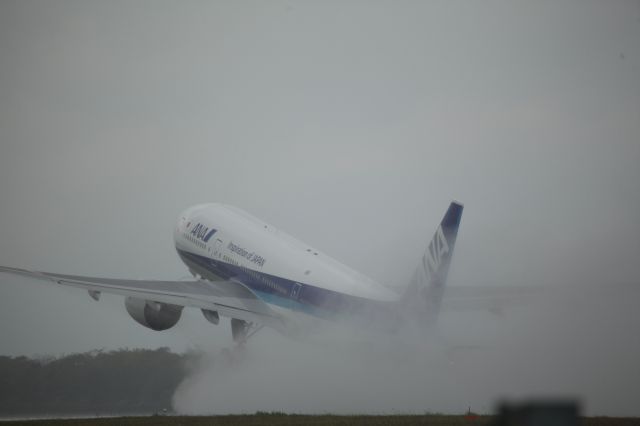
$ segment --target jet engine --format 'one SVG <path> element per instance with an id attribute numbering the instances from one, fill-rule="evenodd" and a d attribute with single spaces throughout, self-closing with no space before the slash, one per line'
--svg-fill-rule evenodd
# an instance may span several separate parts
<path id="1" fill-rule="evenodd" d="M 125 304 L 127 311 L 134 320 L 140 324 L 150 329 L 157 331 L 161 331 L 166 330 L 176 325 L 181 316 L 183 308 L 182 306 L 145 300 L 131 297 L 125 298 Z"/>

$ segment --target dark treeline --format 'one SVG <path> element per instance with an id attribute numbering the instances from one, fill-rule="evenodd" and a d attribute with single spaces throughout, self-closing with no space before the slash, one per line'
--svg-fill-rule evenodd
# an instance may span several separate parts
<path id="1" fill-rule="evenodd" d="M 32 359 L 25 357 L 14 357 L 0 356 L 0 416 L 67 414 L 155 413 L 171 409 L 171 398 L 176 388 L 185 376 L 187 359 L 193 355 L 180 355 L 170 352 L 166 347 L 155 350 L 121 350 L 109 352 L 97 351 L 49 359 Z"/>

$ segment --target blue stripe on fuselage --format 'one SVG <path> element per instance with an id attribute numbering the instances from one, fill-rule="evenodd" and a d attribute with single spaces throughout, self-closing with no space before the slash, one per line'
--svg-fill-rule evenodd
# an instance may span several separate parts
<path id="1" fill-rule="evenodd" d="M 379 320 L 389 321 L 398 319 L 396 304 L 392 302 L 382 302 L 346 294 L 268 274 L 199 255 L 186 251 L 178 249 L 179 256 L 189 265 L 194 264 L 204 271 L 203 277 L 213 280 L 236 278 L 249 288 L 259 297 L 267 303 L 327 319 L 331 319 L 345 315 L 366 318 L 366 321 Z M 212 276 L 207 277 L 206 273 Z"/>

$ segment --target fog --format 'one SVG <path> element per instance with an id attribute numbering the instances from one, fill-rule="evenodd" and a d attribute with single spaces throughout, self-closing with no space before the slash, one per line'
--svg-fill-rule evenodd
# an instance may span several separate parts
<path id="1" fill-rule="evenodd" d="M 303 341 L 289 341 L 267 329 L 254 336 L 240 365 L 226 366 L 219 352 L 231 343 L 228 323 L 214 328 L 196 311 L 187 311 L 175 329 L 158 334 L 140 327 L 128 317 L 120 297 L 106 295 L 96 304 L 83 291 L 0 275 L 0 354 L 59 354 L 101 348 L 168 346 L 175 350 L 204 350 L 207 354 L 175 395 L 176 408 L 185 412 L 291 411 L 310 412 L 399 412 L 491 410 L 497 398 L 538 394 L 578 396 L 588 414 L 640 414 L 632 398 L 639 375 L 638 317 L 632 307 L 638 300 L 640 245 L 640 4 L 636 1 L 562 1 L 551 4 L 500 2 L 187 2 L 3 1 L 0 5 L 0 265 L 54 272 L 120 278 L 178 279 L 188 274 L 173 249 L 172 230 L 180 210 L 197 203 L 215 201 L 236 205 L 381 282 L 401 288 L 407 283 L 448 203 L 454 198 L 466 204 L 448 283 L 449 287 L 546 286 L 555 290 L 499 313 L 444 311 L 436 334 L 426 343 L 346 331 L 337 326 Z"/>
<path id="2" fill-rule="evenodd" d="M 190 373 L 174 396 L 174 407 L 178 412 L 192 414 L 280 411 L 298 413 L 422 413 L 427 412 L 462 413 L 469 409 L 483 413 L 493 413 L 499 401 L 555 398 L 577 400 L 585 414 L 628 416 L 637 415 L 635 385 L 637 377 L 638 346 L 634 341 L 637 324 L 633 314 L 640 291 L 626 286 L 614 292 L 593 288 L 578 292 L 571 289 L 532 299 L 503 318 L 480 314 L 463 315 L 468 321 L 461 326 L 459 314 L 445 313 L 441 319 L 438 333 L 427 337 L 377 335 L 333 325 L 304 340 L 289 340 L 270 331 L 258 333 L 242 351 L 234 350 L 231 357 L 216 344 L 207 345 L 199 362 L 191 366 Z"/>

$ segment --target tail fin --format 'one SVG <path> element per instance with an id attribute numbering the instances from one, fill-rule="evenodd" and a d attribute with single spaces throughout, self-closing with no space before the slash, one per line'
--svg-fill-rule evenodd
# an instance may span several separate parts
<path id="1" fill-rule="evenodd" d="M 452 257 L 463 209 L 463 205 L 456 202 L 452 202 L 434 235 L 430 242 L 403 297 L 406 312 L 418 318 L 422 324 L 431 325 L 436 323 L 443 295 L 448 272 Z"/>

